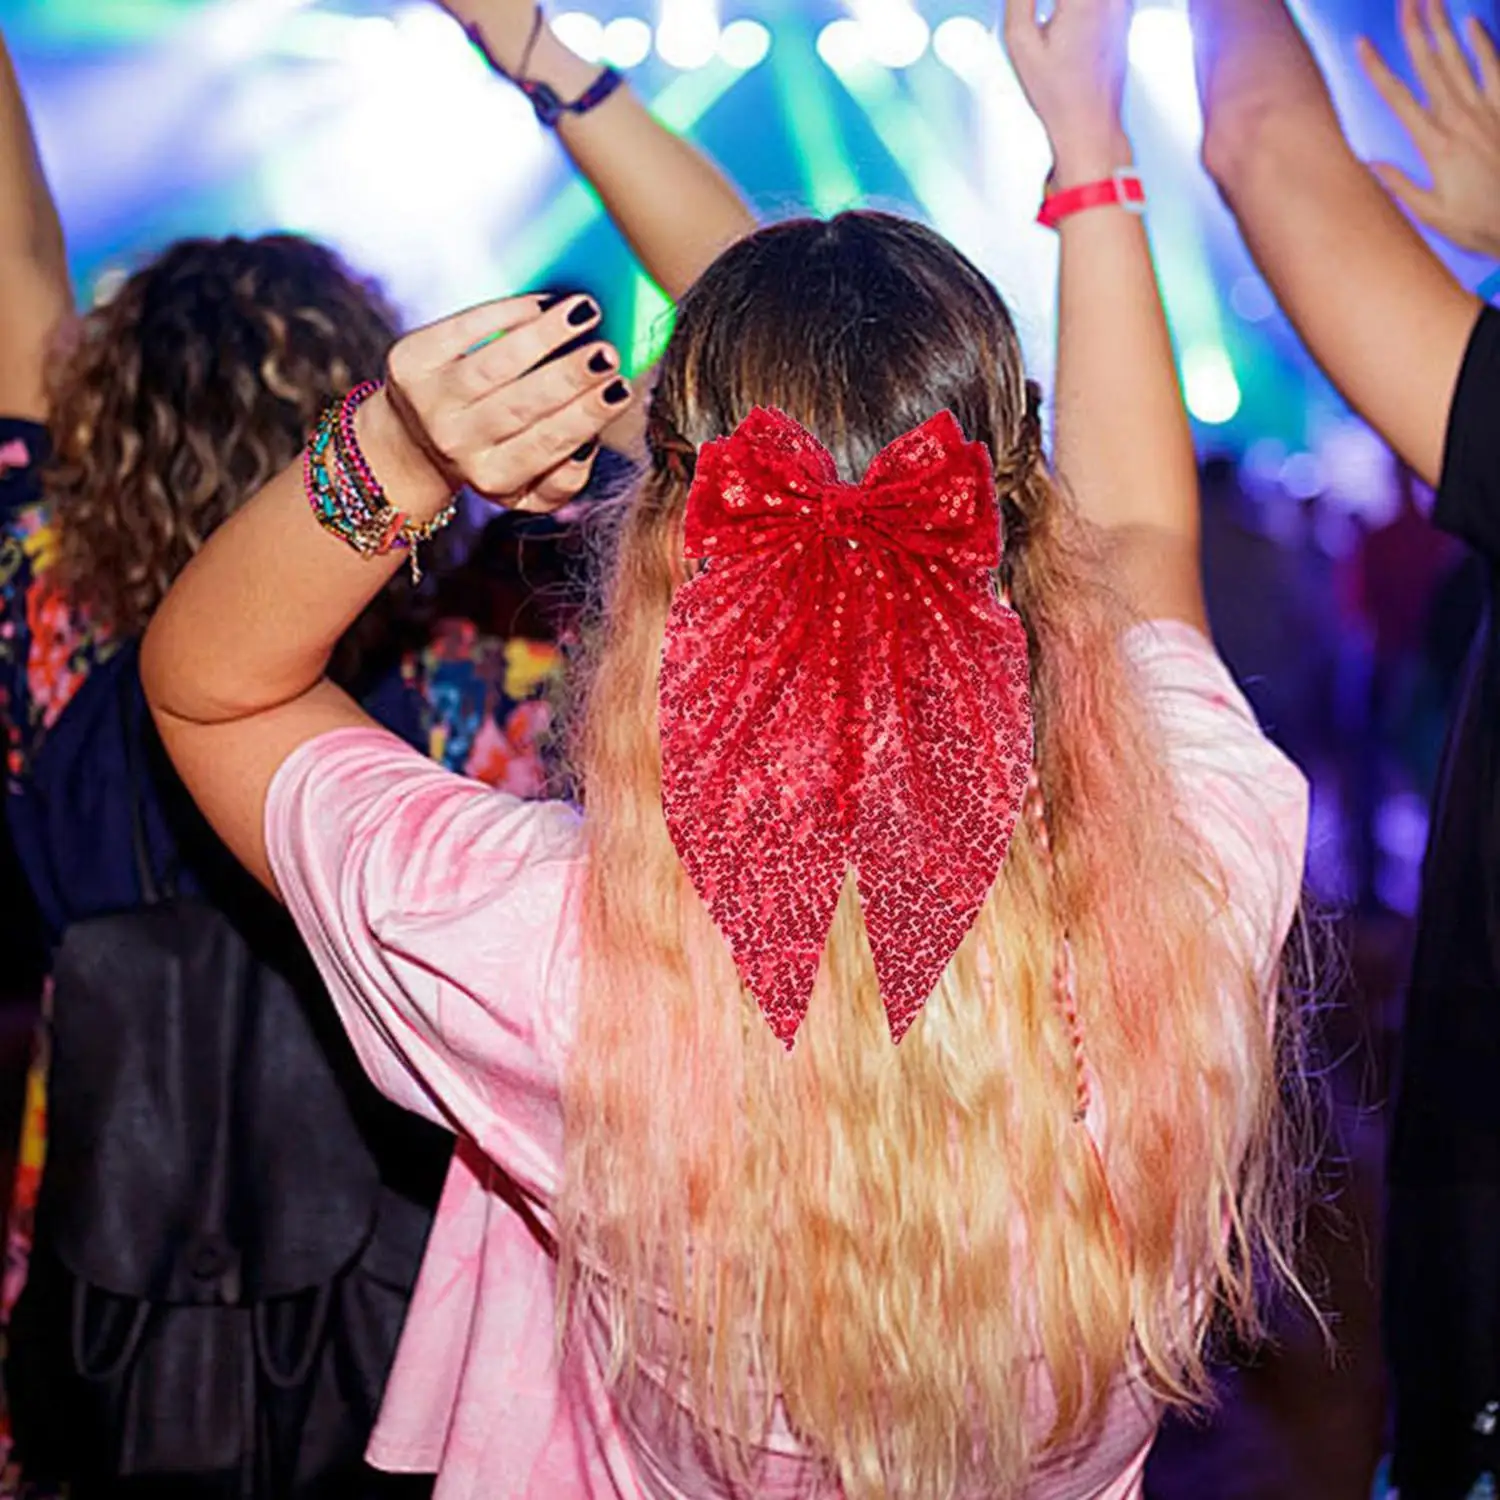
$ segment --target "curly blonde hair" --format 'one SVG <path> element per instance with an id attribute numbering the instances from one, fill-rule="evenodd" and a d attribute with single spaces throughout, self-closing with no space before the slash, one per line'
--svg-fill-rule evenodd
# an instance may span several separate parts
<path id="1" fill-rule="evenodd" d="M 42 477 L 58 536 L 57 579 L 69 601 L 111 636 L 130 636 L 142 631 L 175 577 L 212 531 L 296 456 L 321 407 L 359 381 L 378 377 L 396 330 L 395 318 L 374 287 L 357 279 L 332 250 L 299 237 L 275 235 L 254 239 L 195 239 L 177 243 L 129 278 L 110 302 L 91 311 L 48 375 L 54 458 Z"/>

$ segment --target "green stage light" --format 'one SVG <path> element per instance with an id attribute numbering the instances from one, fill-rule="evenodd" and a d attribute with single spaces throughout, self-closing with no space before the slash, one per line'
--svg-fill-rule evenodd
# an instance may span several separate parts
<path id="1" fill-rule="evenodd" d="M 632 324 L 632 335 L 626 363 L 628 375 L 636 376 L 650 369 L 661 358 L 673 330 L 675 315 L 674 305 L 647 275 L 638 271 L 634 280 Z"/>
<path id="2" fill-rule="evenodd" d="M 1228 351 L 1218 291 L 1194 206 L 1187 194 L 1169 192 L 1147 182 L 1150 209 L 1146 222 L 1175 345 L 1180 352 L 1180 367 L 1185 399 L 1192 415 L 1207 426 L 1222 426 L 1233 420 L 1241 410 L 1241 391 Z"/>
<path id="3" fill-rule="evenodd" d="M 783 32 L 778 38 L 778 63 L 774 74 L 784 117 L 790 133 L 804 201 L 814 214 L 826 217 L 856 205 L 862 196 L 859 178 L 848 156 L 822 68 L 806 31 L 800 29 L 792 36 Z"/>
<path id="4" fill-rule="evenodd" d="M 985 206 L 956 159 L 961 135 L 948 137 L 935 128 L 911 96 L 900 86 L 892 72 L 866 59 L 850 58 L 835 70 L 840 82 L 863 109 L 880 142 L 904 176 L 914 196 L 929 218 L 962 247 L 972 245 L 981 234 L 987 215 Z"/>

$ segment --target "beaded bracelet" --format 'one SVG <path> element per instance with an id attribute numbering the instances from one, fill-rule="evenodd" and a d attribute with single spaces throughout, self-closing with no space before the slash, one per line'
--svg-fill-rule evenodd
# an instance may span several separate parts
<path id="1" fill-rule="evenodd" d="M 454 520 L 458 504 L 455 498 L 430 520 L 416 523 L 392 505 L 359 448 L 354 429 L 355 413 L 380 387 L 367 381 L 325 409 L 311 435 L 304 457 L 305 489 L 315 517 L 325 530 L 343 540 L 363 557 L 375 557 L 406 549 L 414 584 L 422 578 L 417 548 Z"/>

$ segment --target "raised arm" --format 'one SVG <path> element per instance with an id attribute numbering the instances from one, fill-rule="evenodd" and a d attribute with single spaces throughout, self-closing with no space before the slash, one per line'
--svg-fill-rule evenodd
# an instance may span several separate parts
<path id="1" fill-rule="evenodd" d="M 1139 613 L 1205 625 L 1199 556 L 1199 497 L 1195 454 L 1143 220 L 1117 206 L 1089 210 L 1062 220 L 1056 408 L 1056 464 L 1083 514 L 1107 536 L 1120 585 Z M 1054 189 L 1061 190 L 1106 179 L 1131 162 L 1131 150 L 1121 122 L 1130 0 L 1058 0 L 1053 18 L 1044 28 L 1035 20 L 1035 0 L 1007 0 L 1005 37 L 1014 67 L 1051 140 L 1055 160 Z"/>
<path id="2" fill-rule="evenodd" d="M 1466 30 L 1473 58 L 1466 55 L 1445 5 L 1439 0 L 1427 10 L 1426 24 L 1411 4 L 1401 10 L 1401 30 L 1407 56 L 1420 83 L 1423 97 L 1419 97 L 1391 68 L 1366 38 L 1359 43 L 1361 61 L 1375 86 L 1404 127 L 1424 160 L 1432 183 L 1424 187 L 1392 164 L 1376 163 L 1372 168 L 1388 190 L 1424 223 L 1463 249 L 1500 259 L 1500 55 L 1482 21 L 1471 16 Z"/>
<path id="3" fill-rule="evenodd" d="M 373 721 L 323 676 L 334 645 L 400 566 L 402 553 L 366 556 L 319 524 L 304 491 L 302 467 L 294 464 L 217 529 L 176 582 L 153 618 L 142 648 L 142 678 L 165 745 L 195 801 L 236 856 L 270 887 L 262 821 L 270 781 L 281 764 L 301 743 L 336 727 L 373 727 Z M 547 511 L 568 502 L 585 484 L 599 433 L 630 402 L 615 350 L 597 342 L 548 364 L 547 356 L 598 323 L 598 309 L 586 298 L 573 298 L 544 313 L 537 298 L 527 297 L 481 307 L 408 336 L 392 351 L 389 386 L 357 409 L 356 437 L 363 459 L 393 507 L 413 523 L 429 522 L 442 510 L 456 482 L 466 481 L 514 508 Z M 340 488 L 340 507 L 349 518 L 363 514 Z"/>
<path id="4" fill-rule="evenodd" d="M 43 377 L 47 348 L 55 328 L 73 305 L 60 221 L 40 161 L 24 101 L 4 36 L 0 33 L 0 414 L 38 419 L 46 416 Z"/>
<path id="5" fill-rule="evenodd" d="M 669 297 L 678 299 L 722 250 L 753 228 L 754 218 L 733 185 L 703 153 L 658 122 L 627 86 L 582 117 L 565 116 L 558 127 L 561 142 L 645 267 Z M 465 27 L 474 27 L 491 58 L 511 76 L 519 76 L 524 60 L 526 78 L 549 85 L 564 102 L 579 99 L 599 75 L 600 68 L 573 54 L 544 23 L 526 57 L 538 11 L 532 0 L 443 0 L 444 5 Z"/>
<path id="6" fill-rule="evenodd" d="M 1313 55 L 1281 0 L 1190 0 L 1205 108 L 1205 161 L 1238 221 L 1252 254 L 1309 350 L 1343 395 L 1426 481 L 1438 482 L 1447 418 L 1462 358 L 1479 309 L 1414 230 L 1347 142 Z M 1415 0 L 1402 0 L 1403 23 L 1408 29 L 1424 25 Z"/>

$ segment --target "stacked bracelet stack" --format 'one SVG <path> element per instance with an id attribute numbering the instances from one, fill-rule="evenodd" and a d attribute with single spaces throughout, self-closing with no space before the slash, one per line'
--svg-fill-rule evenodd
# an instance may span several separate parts
<path id="1" fill-rule="evenodd" d="M 305 488 L 318 524 L 367 558 L 408 550 L 413 583 L 422 578 L 417 549 L 450 522 L 456 513 L 456 499 L 427 522 L 415 522 L 393 507 L 366 462 L 355 437 L 354 416 L 362 404 L 379 389 L 369 382 L 354 389 L 324 412 L 310 438 L 304 461 Z"/>

